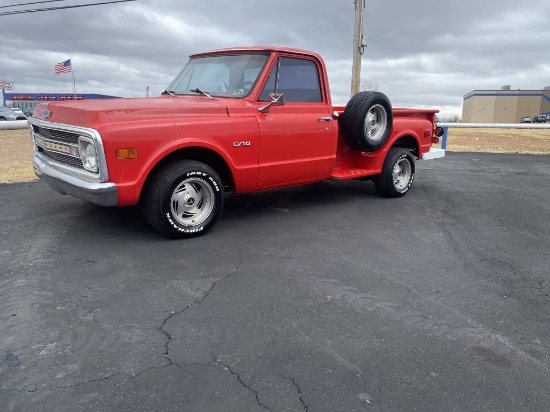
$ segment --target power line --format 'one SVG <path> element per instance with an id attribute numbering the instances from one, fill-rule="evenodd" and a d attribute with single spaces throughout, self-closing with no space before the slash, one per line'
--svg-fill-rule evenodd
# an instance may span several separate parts
<path id="1" fill-rule="evenodd" d="M 0 6 L 0 10 L 2 8 L 6 8 L 23 6 L 36 4 L 45 3 L 57 2 L 62 1 L 66 1 L 64 0 L 46 0 L 44 1 L 32 2 L 28 3 L 24 3 L 16 4 L 5 6 Z"/>
<path id="2" fill-rule="evenodd" d="M 36 4 L 45 3 L 57 2 L 62 1 L 66 1 L 64 0 L 44 0 L 46 1 L 42 1 L 27 3 L 23 3 L 10 5 L 4 6 L 0 6 L 0 10 L 2 8 L 6 8 L 23 6 Z"/>
<path id="3" fill-rule="evenodd" d="M 79 5 L 65 6 L 54 7 L 37 9 L 30 9 L 17 11 L 13 11 L 0 13 L 0 17 L 2 16 L 19 14 L 23 14 L 37 12 L 69 9 L 85 7 L 101 5 L 129 2 L 132 1 L 139 1 L 137 0 L 116 0 L 118 1 L 113 1 L 97 3 L 91 3 Z"/>

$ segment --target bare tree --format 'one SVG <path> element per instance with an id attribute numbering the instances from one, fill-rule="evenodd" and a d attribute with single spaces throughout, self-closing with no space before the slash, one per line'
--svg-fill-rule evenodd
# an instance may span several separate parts
<path id="1" fill-rule="evenodd" d="M 380 88 L 378 84 L 374 82 L 370 81 L 362 80 L 360 86 L 360 90 L 363 91 L 380 91 Z"/>
<path id="2" fill-rule="evenodd" d="M 455 114 L 453 115 L 437 115 L 436 118 L 437 121 L 443 123 L 460 123 L 461 121 L 461 119 L 459 115 Z"/>

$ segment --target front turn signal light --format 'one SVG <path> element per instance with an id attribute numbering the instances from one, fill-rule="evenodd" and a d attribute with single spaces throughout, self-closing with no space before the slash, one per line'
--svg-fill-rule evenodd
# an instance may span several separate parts
<path id="1" fill-rule="evenodd" d="M 124 149 L 117 149 L 116 151 L 116 155 L 117 159 L 121 160 L 130 159 L 137 159 L 137 155 L 138 155 L 137 149 L 131 148 L 128 148 Z"/>

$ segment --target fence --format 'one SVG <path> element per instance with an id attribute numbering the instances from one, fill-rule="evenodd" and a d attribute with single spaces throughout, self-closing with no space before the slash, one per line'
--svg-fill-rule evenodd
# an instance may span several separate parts
<path id="1" fill-rule="evenodd" d="M 27 120 L 17 120 L 13 121 L 0 121 L 0 130 L 9 130 L 24 129 L 28 127 L 28 125 Z"/>

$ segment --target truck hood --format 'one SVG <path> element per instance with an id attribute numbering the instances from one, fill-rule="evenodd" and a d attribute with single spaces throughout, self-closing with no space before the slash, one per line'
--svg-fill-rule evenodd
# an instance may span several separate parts
<path id="1" fill-rule="evenodd" d="M 164 96 L 152 98 L 120 98 L 77 101 L 51 102 L 38 105 L 35 110 L 33 117 L 51 122 L 91 128 L 94 128 L 101 124 L 145 120 L 173 118 L 175 120 L 182 116 L 198 116 L 202 115 L 213 116 L 228 116 L 227 108 L 222 101 L 216 99 L 212 100 L 201 96 Z"/>

